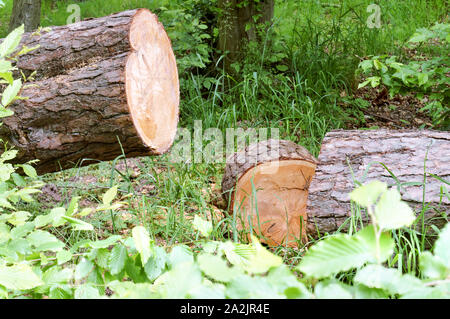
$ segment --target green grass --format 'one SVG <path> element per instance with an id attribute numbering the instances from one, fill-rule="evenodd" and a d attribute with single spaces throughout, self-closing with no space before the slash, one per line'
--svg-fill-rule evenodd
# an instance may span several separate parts
<path id="1" fill-rule="evenodd" d="M 446 18 L 446 0 L 424 1 L 399 1 L 380 0 L 382 27 L 378 29 L 368 29 L 366 22 L 369 15 L 365 10 L 372 0 L 322 1 L 276 1 L 274 26 L 267 32 L 261 47 L 253 48 L 239 66 L 241 78 L 235 78 L 219 69 L 213 63 L 204 69 L 192 68 L 180 75 L 181 84 L 180 127 L 192 129 L 196 120 L 202 120 L 203 129 L 218 127 L 225 137 L 225 129 L 233 127 L 280 128 L 280 138 L 300 143 L 317 156 L 324 135 L 332 129 L 345 127 L 345 123 L 354 112 L 342 109 L 338 104 L 344 91 L 350 100 L 358 80 L 354 75 L 360 59 L 368 55 L 387 53 L 403 54 L 400 48 L 416 28 L 429 26 Z M 144 224 L 152 237 L 169 246 L 179 242 L 195 245 L 197 233 L 191 227 L 190 219 L 195 213 L 205 217 L 212 212 L 210 199 L 217 195 L 212 189 L 213 184 L 220 186 L 224 164 L 170 164 L 166 155 L 160 157 L 144 158 L 137 177 L 128 174 L 112 173 L 113 162 L 106 162 L 79 169 L 74 169 L 45 176 L 45 181 L 56 185 L 63 194 L 61 204 L 68 204 L 71 196 L 81 196 L 93 202 L 99 202 L 102 192 L 113 184 L 119 184 L 122 195 L 132 193 L 126 199 L 129 208 L 118 213 L 114 219 L 114 230 L 109 213 L 90 217 L 100 238 L 114 231 L 123 232 L 130 228 L 130 224 Z M 108 1 L 88 0 L 80 3 L 81 18 L 98 17 L 129 9 L 145 7 L 157 12 L 162 7 L 175 8 L 183 1 L 155 0 L 112 0 Z M 42 26 L 64 25 L 70 13 L 65 10 L 72 1 L 58 1 L 55 8 L 50 8 L 50 1 L 43 0 Z M 232 225 L 230 215 L 214 225 L 213 239 L 221 240 L 231 238 Z M 6 35 L 12 0 L 6 0 L 6 7 L 0 10 L 0 38 Z M 299 256 L 294 250 L 280 247 L 275 250 L 292 264 L 297 263 Z M 88 188 L 70 180 L 83 175 L 93 175 L 98 180 Z M 400 233 L 398 239 L 405 251 L 415 251 L 420 248 Z M 79 233 L 59 230 L 69 243 L 78 240 Z M 149 185 L 154 190 L 144 195 L 136 195 L 138 185 Z M 132 216 L 126 221 L 121 217 L 126 213 Z M 338 6 L 320 5 L 324 2 Z"/>

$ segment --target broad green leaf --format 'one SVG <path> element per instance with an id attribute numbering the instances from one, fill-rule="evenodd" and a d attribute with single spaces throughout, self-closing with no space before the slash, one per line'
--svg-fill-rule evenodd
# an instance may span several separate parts
<path id="1" fill-rule="evenodd" d="M 231 264 L 241 267 L 248 265 L 250 259 L 256 252 L 255 246 L 251 245 L 242 244 L 234 243 L 228 241 L 224 243 L 220 243 L 219 250 L 224 252 L 226 257 Z"/>
<path id="2" fill-rule="evenodd" d="M 202 284 L 202 285 L 195 286 L 195 287 L 189 290 L 189 298 L 198 299 L 225 299 L 225 288 L 222 284 L 218 284 L 209 282 L 208 284 L 206 280 L 204 280 Z"/>
<path id="3" fill-rule="evenodd" d="M 78 211 L 78 202 L 81 197 L 79 196 L 73 196 L 71 200 L 67 209 L 66 215 L 71 217 L 72 216 Z"/>
<path id="4" fill-rule="evenodd" d="M 8 35 L 3 41 L 0 45 L 0 58 L 3 57 L 9 56 L 10 54 L 14 52 L 19 44 L 22 36 L 24 32 L 24 26 L 22 23 L 22 25 L 15 29 L 10 33 Z"/>
<path id="5" fill-rule="evenodd" d="M 125 282 L 113 281 L 107 285 L 114 291 L 112 298 L 126 299 L 154 299 L 159 297 L 153 290 L 152 285 L 147 283 L 141 283 Z"/>
<path id="6" fill-rule="evenodd" d="M 0 244 L 7 241 L 11 238 L 10 231 L 10 227 L 3 222 L 0 222 Z"/>
<path id="7" fill-rule="evenodd" d="M 69 222 L 74 229 L 77 230 L 83 230 L 90 231 L 94 230 L 94 227 L 89 223 L 82 221 L 82 220 L 67 216 L 63 215 L 61 218 Z"/>
<path id="8" fill-rule="evenodd" d="M 366 242 L 367 248 L 367 252 L 371 254 L 375 262 L 376 254 L 376 238 L 374 229 L 373 225 L 369 225 L 364 228 L 354 235 L 355 236 L 361 239 Z M 384 262 L 392 255 L 394 251 L 395 243 L 389 232 L 383 232 L 380 237 L 379 242 L 379 250 L 380 258 L 379 262 Z"/>
<path id="9" fill-rule="evenodd" d="M 98 290 L 90 284 L 84 284 L 77 287 L 74 294 L 75 299 L 96 299 L 100 298 L 100 296 Z"/>
<path id="10" fill-rule="evenodd" d="M 356 284 L 353 286 L 353 290 L 354 298 L 357 299 L 385 299 L 389 297 L 389 296 L 384 290 L 376 288 L 370 288 L 364 285 L 360 284 Z"/>
<path id="11" fill-rule="evenodd" d="M 176 266 L 178 264 L 186 262 L 194 262 L 194 259 L 192 251 L 187 246 L 183 245 L 178 245 L 174 247 L 173 247 L 171 251 L 168 255 L 167 262 L 168 260 L 168 265 L 172 268 Z"/>
<path id="12" fill-rule="evenodd" d="M 3 118 L 8 117 L 14 115 L 14 112 L 10 109 L 5 108 L 0 105 L 0 118 Z M 1 77 L 1 73 L 0 75 Z M 1 80 L 0 82 L 1 84 Z"/>
<path id="13" fill-rule="evenodd" d="M 450 270 L 450 223 L 447 223 L 444 228 L 440 231 L 439 237 L 436 241 L 434 247 L 434 255 L 442 260 L 442 261 Z"/>
<path id="14" fill-rule="evenodd" d="M 302 282 L 301 283 L 298 279 L 286 265 L 283 264 L 278 267 L 272 268 L 269 272 L 266 278 L 269 283 L 280 293 L 285 293 L 286 297 L 291 299 L 293 298 L 297 299 L 302 298 L 300 299 L 312 298 L 312 295 Z"/>
<path id="15" fill-rule="evenodd" d="M 93 269 L 95 266 L 91 261 L 85 258 L 83 258 L 81 262 L 76 266 L 75 271 L 75 279 L 78 280 L 85 278 Z"/>
<path id="16" fill-rule="evenodd" d="M 108 190 L 107 190 L 103 196 L 102 200 L 104 205 L 110 205 L 112 201 L 116 196 L 117 194 L 118 187 L 117 185 L 112 187 Z"/>
<path id="17" fill-rule="evenodd" d="M 422 282 L 418 279 L 408 274 L 402 275 L 398 270 L 386 268 L 380 265 L 370 264 L 358 271 L 354 279 L 354 283 L 359 283 L 371 288 L 376 288 L 385 290 L 393 295 L 398 294 L 403 294 L 413 290 L 423 288 Z"/>
<path id="18" fill-rule="evenodd" d="M 66 262 L 72 259 L 72 254 L 70 251 L 64 250 L 60 250 L 62 251 L 57 252 L 56 256 L 58 265 L 64 264 Z"/>
<path id="19" fill-rule="evenodd" d="M 109 260 L 109 268 L 112 275 L 115 275 L 120 273 L 124 268 L 126 260 L 128 257 L 126 246 L 119 244 L 112 249 Z"/>
<path id="20" fill-rule="evenodd" d="M 69 285 L 55 285 L 50 288 L 49 298 L 52 299 L 71 299 L 73 298 L 72 294 L 72 290 Z"/>
<path id="21" fill-rule="evenodd" d="M 2 163 L 4 162 L 15 158 L 18 152 L 17 150 L 9 150 L 4 152 L 3 152 L 0 157 L 0 163 Z"/>
<path id="22" fill-rule="evenodd" d="M 142 265 L 139 255 L 135 258 L 137 259 L 127 258 L 125 265 L 125 270 L 128 277 L 135 283 L 141 283 L 148 282 L 148 279 L 146 274 L 143 268 L 142 269 Z M 151 262 L 151 257 L 147 263 Z"/>
<path id="23" fill-rule="evenodd" d="M 11 229 L 11 238 L 14 240 L 25 237 L 27 235 L 33 231 L 35 227 L 33 222 L 28 222 L 23 225 L 15 227 Z"/>
<path id="24" fill-rule="evenodd" d="M 351 269 L 360 267 L 369 261 L 373 261 L 374 257 L 368 248 L 366 242 L 362 238 L 345 234 L 338 234 L 326 238 L 313 245 L 306 253 L 297 267 L 297 269 L 309 276 L 319 278 L 328 277 L 342 271 L 346 271 Z"/>
<path id="25" fill-rule="evenodd" d="M 4 182 L 9 180 L 11 175 L 15 170 L 13 166 L 10 164 L 9 163 L 7 164 L 3 163 L 5 164 L 0 165 L 0 182 Z"/>
<path id="26" fill-rule="evenodd" d="M 245 275 L 239 275 L 232 280 L 227 287 L 226 293 L 227 298 L 236 299 L 276 299 L 285 298 L 285 295 L 278 293 L 276 289 L 271 285 L 265 277 L 258 276 L 252 277 Z"/>
<path id="27" fill-rule="evenodd" d="M 56 252 L 62 250 L 65 246 L 63 242 L 62 242 L 57 238 L 53 235 L 45 231 L 40 230 L 36 230 L 29 235 L 27 237 L 28 242 L 35 247 L 36 251 L 52 251 Z"/>
<path id="28" fill-rule="evenodd" d="M 149 280 L 153 281 L 161 275 L 165 267 L 166 263 L 167 255 L 163 247 L 155 247 L 152 255 L 147 262 L 144 269 L 147 276 Z"/>
<path id="29" fill-rule="evenodd" d="M 379 201 L 375 207 L 374 212 L 375 217 L 378 225 L 383 229 L 388 230 L 397 229 L 402 227 L 409 226 L 413 223 L 416 218 L 412 210 L 405 202 L 401 201 L 401 196 L 396 189 L 391 189 L 386 192 L 382 194 Z"/>
<path id="30" fill-rule="evenodd" d="M 37 173 L 35 169 L 35 168 L 28 164 L 24 164 L 22 165 L 21 165 L 26 175 L 32 178 L 37 178 Z"/>
<path id="31" fill-rule="evenodd" d="M 62 218 L 61 218 L 65 213 L 65 209 L 62 207 L 56 207 L 51 210 L 49 214 L 44 215 L 40 215 L 35 218 L 34 221 L 36 228 L 40 228 L 48 225 L 51 224 L 56 227 L 57 227 L 65 223 L 65 221 L 61 222 Z"/>
<path id="32" fill-rule="evenodd" d="M 22 238 L 18 238 L 20 239 L 15 239 L 9 242 L 6 248 L 12 252 L 18 253 L 23 255 L 27 255 L 32 253 L 31 245 L 30 245 L 28 241 Z"/>
<path id="33" fill-rule="evenodd" d="M 266 248 L 261 245 L 256 237 L 252 235 L 252 244 L 255 248 L 255 253 L 249 258 L 248 263 L 244 265 L 244 268 L 247 272 L 255 274 L 261 274 L 267 272 L 271 268 L 280 266 L 282 263 L 282 258 L 269 252 Z"/>
<path id="34" fill-rule="evenodd" d="M 12 85 L 8 85 L 8 87 L 3 91 L 2 96 L 1 103 L 3 107 L 7 106 L 15 99 L 19 92 L 22 86 L 22 81 L 19 79 L 15 80 L 14 80 Z"/>
<path id="35" fill-rule="evenodd" d="M 29 212 L 23 211 L 18 211 L 16 212 L 11 213 L 13 214 L 9 214 L 9 216 L 7 220 L 9 223 L 15 226 L 19 226 L 24 225 L 31 215 Z"/>
<path id="36" fill-rule="evenodd" d="M 193 225 L 194 229 L 200 232 L 200 234 L 204 237 L 209 237 L 212 231 L 212 223 L 209 221 L 203 219 L 199 216 L 197 215 L 196 214 L 194 218 Z"/>
<path id="37" fill-rule="evenodd" d="M 53 266 L 44 272 L 42 276 L 42 280 L 46 283 L 44 284 L 50 286 L 57 284 L 64 283 L 68 283 L 72 278 L 73 274 L 73 270 L 69 268 L 59 269 L 61 268 L 57 266 Z"/>
<path id="38" fill-rule="evenodd" d="M 4 73 L 8 72 L 12 70 L 12 65 L 10 61 L 7 61 L 3 59 L 0 59 L 0 73 Z"/>
<path id="39" fill-rule="evenodd" d="M 350 291 L 349 287 L 337 281 L 333 280 L 332 281 L 326 280 L 327 281 L 320 282 L 316 285 L 314 291 L 314 295 L 319 299 L 352 299 L 353 297 Z"/>
<path id="40" fill-rule="evenodd" d="M 367 207 L 374 204 L 379 196 L 387 190 L 387 185 L 375 179 L 374 181 L 359 187 L 353 190 L 350 194 L 350 198 L 357 203 L 363 207 Z"/>
<path id="41" fill-rule="evenodd" d="M 152 252 L 151 249 L 150 242 L 150 238 L 148 233 L 146 229 L 142 226 L 137 226 L 132 229 L 132 235 L 136 249 L 140 253 L 142 262 L 142 265 L 145 266 Z"/>
<path id="42" fill-rule="evenodd" d="M 161 275 L 154 283 L 153 286 L 161 296 L 161 298 L 169 298 L 173 299 L 186 298 L 189 296 L 189 291 L 202 284 L 202 278 L 200 270 L 197 265 L 188 261 L 179 263 L 170 270 Z"/>
<path id="43" fill-rule="evenodd" d="M 11 290 L 22 290 L 31 289 L 39 286 L 45 284 L 33 271 L 29 265 L 23 264 L 18 264 L 11 266 L 0 266 L 0 284 Z"/>
<path id="44" fill-rule="evenodd" d="M 197 261 L 201 270 L 209 277 L 216 281 L 223 282 L 228 282 L 238 275 L 242 274 L 242 272 L 239 268 L 233 267 L 231 268 L 227 266 L 226 261 L 221 258 L 220 256 L 208 254 L 201 254 L 197 256 Z"/>
<path id="45" fill-rule="evenodd" d="M 439 257 L 433 256 L 429 251 L 425 251 L 420 254 L 419 264 L 422 274 L 426 277 L 432 279 L 445 279 L 450 272 L 450 271 L 442 261 Z"/>
<path id="46" fill-rule="evenodd" d="M 95 249 L 104 248 L 106 248 L 114 244 L 122 238 L 120 235 L 113 235 L 104 240 L 101 240 L 93 242 L 89 242 L 89 246 Z"/>

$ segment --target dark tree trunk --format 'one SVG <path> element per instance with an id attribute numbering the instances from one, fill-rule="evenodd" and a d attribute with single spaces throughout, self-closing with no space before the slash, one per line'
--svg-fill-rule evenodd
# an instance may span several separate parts
<path id="1" fill-rule="evenodd" d="M 263 0 L 259 1 L 251 0 L 246 1 L 238 0 L 218 0 L 220 12 L 219 19 L 219 37 L 218 48 L 222 51 L 227 54 L 224 60 L 225 69 L 229 72 L 233 70 L 229 69 L 231 64 L 242 59 L 244 45 L 250 41 L 261 41 L 257 27 L 267 28 L 268 24 L 272 20 L 274 11 L 274 0 Z"/>
<path id="2" fill-rule="evenodd" d="M 26 33 L 27 32 L 31 32 L 38 28 L 40 24 L 41 6 L 41 0 L 14 0 L 13 4 L 13 8 L 10 22 L 9 31 L 10 32 L 24 23 Z"/>

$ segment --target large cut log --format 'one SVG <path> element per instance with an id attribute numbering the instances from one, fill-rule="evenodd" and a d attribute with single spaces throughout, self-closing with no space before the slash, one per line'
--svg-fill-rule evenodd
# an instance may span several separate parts
<path id="1" fill-rule="evenodd" d="M 432 224 L 440 227 L 447 222 L 450 211 L 450 199 L 441 193 L 441 187 L 445 185 L 442 180 L 450 180 L 450 132 L 407 130 L 401 131 L 379 130 L 363 131 L 359 130 L 347 131 L 341 130 L 329 132 L 324 139 L 318 160 L 311 156 L 305 148 L 288 141 L 269 140 L 248 146 L 245 150 L 234 154 L 228 159 L 222 183 L 223 197 L 230 203 L 229 211 L 237 221 L 237 230 L 258 235 L 262 241 L 270 245 L 286 244 L 290 246 L 296 246 L 307 237 L 316 237 L 339 230 L 347 231 L 352 211 L 349 194 L 357 185 L 355 180 L 365 183 L 375 179 L 385 182 L 392 186 L 403 184 L 400 189 L 403 199 L 418 213 L 422 211 L 422 200 L 424 195 L 427 206 L 424 212 L 426 225 Z M 426 164 L 426 178 L 425 189 L 419 184 L 424 182 L 424 164 Z M 363 213 L 362 222 L 369 223 L 368 216 Z M 429 174 L 439 176 L 440 180 Z"/>
<path id="2" fill-rule="evenodd" d="M 0 137 L 19 150 L 17 162 L 24 162 L 36 158 L 40 160 L 37 167 L 39 174 L 72 167 L 82 159 L 103 160 L 113 159 L 124 152 L 128 157 L 161 154 L 167 151 L 174 141 L 179 115 L 179 87 L 177 67 L 169 38 L 156 16 L 146 9 L 137 9 L 54 28 L 41 34 L 25 34 L 22 44 L 32 48 L 39 44 L 39 48 L 21 57 L 16 65 L 27 73 L 37 72 L 35 81 L 21 91 L 21 95 L 29 99 L 17 101 L 11 105 L 14 115 L 4 119 L 0 132 Z M 82 161 L 87 165 L 93 161 Z"/>
<path id="3" fill-rule="evenodd" d="M 272 245 L 279 245 L 284 244 L 295 247 L 306 234 L 306 204 L 309 184 L 314 174 L 317 161 L 305 148 L 290 141 L 273 139 L 250 145 L 242 151 L 234 154 L 228 158 L 222 185 L 224 199 L 230 203 L 229 207 L 236 223 L 236 230 L 246 233 L 248 239 L 252 233 L 257 234 L 262 242 Z"/>
<path id="4" fill-rule="evenodd" d="M 406 184 L 399 189 L 402 197 L 417 214 L 422 211 L 423 197 L 428 205 L 425 210 L 425 225 L 433 224 L 439 228 L 447 222 L 450 211 L 450 199 L 441 193 L 441 187 L 450 187 L 443 182 L 429 174 L 435 175 L 446 181 L 450 181 L 450 133 L 428 130 L 381 130 L 338 130 L 327 133 L 323 141 L 318 159 L 320 163 L 317 167 L 315 176 L 310 184 L 307 211 L 308 218 L 307 222 L 309 234 L 315 237 L 325 233 L 331 233 L 339 229 L 346 232 L 350 224 L 345 222 L 351 215 L 351 204 L 349 194 L 356 185 L 354 179 L 364 183 L 377 179 L 395 187 L 400 183 L 415 183 L 416 185 Z M 366 224 L 370 218 L 364 212 L 362 219 Z M 424 172 L 426 172 L 425 188 L 417 184 L 424 183 Z"/>

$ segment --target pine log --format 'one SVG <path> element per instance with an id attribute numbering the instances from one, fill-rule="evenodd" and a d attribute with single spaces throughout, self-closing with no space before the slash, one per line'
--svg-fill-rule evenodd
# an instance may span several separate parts
<path id="1" fill-rule="evenodd" d="M 246 238 L 250 239 L 250 234 L 255 233 L 261 241 L 270 245 L 281 245 L 296 246 L 301 239 L 306 236 L 306 204 L 309 184 L 316 168 L 317 161 L 305 148 L 290 141 L 272 139 L 248 146 L 245 150 L 236 153 L 228 158 L 222 185 L 224 199 L 230 203 L 230 215 L 235 216 L 236 230 L 246 233 Z"/>
<path id="2" fill-rule="evenodd" d="M 27 33 L 21 43 L 31 48 L 39 44 L 39 48 L 21 57 L 16 65 L 26 73 L 37 72 L 36 80 L 22 90 L 20 95 L 29 99 L 18 100 L 10 107 L 16 114 L 3 120 L 0 137 L 19 150 L 17 162 L 21 163 L 38 158 L 37 170 L 40 174 L 75 166 L 81 159 L 112 160 L 124 152 L 127 157 L 162 154 L 168 150 L 174 141 L 179 115 L 179 86 L 177 66 L 169 38 L 156 16 L 146 9 L 137 9 L 123 12 L 106 17 L 87 20 L 65 26 L 55 27 L 39 35 Z M 83 161 L 83 166 L 94 161 Z"/>
<path id="3" fill-rule="evenodd" d="M 292 142 L 271 140 L 250 145 L 243 151 L 235 153 L 228 159 L 222 183 L 223 198 L 229 203 L 229 214 L 237 218 L 237 230 L 255 234 L 264 242 L 270 245 L 281 245 L 296 246 L 309 237 L 316 238 L 325 234 L 337 231 L 348 231 L 352 209 L 349 194 L 357 185 L 354 178 L 363 184 L 375 179 L 385 182 L 390 186 L 397 187 L 398 183 L 402 184 L 400 191 L 402 197 L 418 215 L 422 210 L 423 195 L 427 206 L 424 211 L 425 225 L 434 225 L 440 228 L 447 222 L 450 211 L 450 200 L 444 195 L 445 184 L 442 180 L 450 181 L 450 133 L 427 130 L 403 130 L 399 131 L 383 130 L 341 130 L 330 132 L 325 136 L 318 159 L 311 156 L 306 149 Z M 424 163 L 426 165 L 425 193 L 421 184 L 424 180 Z M 366 225 L 369 221 L 367 214 L 363 213 L 362 220 Z M 437 175 L 440 180 L 429 174 Z M 384 164 L 389 170 L 379 163 Z"/>
<path id="4" fill-rule="evenodd" d="M 449 189 L 448 185 L 429 174 L 433 174 L 446 181 L 450 181 L 450 133 L 428 130 L 381 130 L 338 130 L 327 133 L 323 141 L 318 159 L 320 163 L 317 167 L 315 175 L 310 185 L 307 209 L 308 218 L 307 222 L 308 234 L 314 237 L 328 233 L 332 233 L 340 229 L 345 232 L 351 224 L 345 222 L 351 215 L 351 203 L 348 195 L 356 186 L 354 178 L 364 184 L 375 179 L 379 180 L 395 187 L 400 183 L 424 183 L 424 171 L 426 171 L 425 189 L 420 185 L 403 185 L 400 189 L 401 196 L 418 215 L 422 210 L 423 195 L 428 206 L 425 210 L 425 226 L 434 225 L 440 229 L 447 222 L 450 211 L 450 202 L 448 197 L 441 193 L 441 187 Z M 367 214 L 363 212 L 362 219 L 364 223 L 370 222 Z M 382 162 L 390 172 L 381 164 Z"/>

